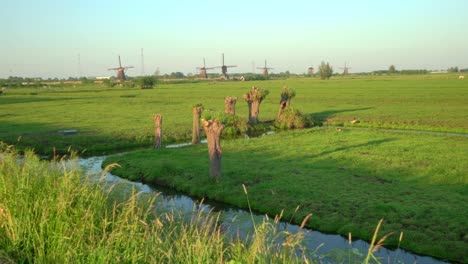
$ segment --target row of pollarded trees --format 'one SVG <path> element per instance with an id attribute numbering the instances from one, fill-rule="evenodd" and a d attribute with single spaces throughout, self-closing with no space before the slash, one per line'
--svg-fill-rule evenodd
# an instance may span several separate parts
<path id="1" fill-rule="evenodd" d="M 222 154 L 221 143 L 221 135 L 226 125 L 236 125 L 236 120 L 235 108 L 238 98 L 233 96 L 229 96 L 225 98 L 225 109 L 224 113 L 209 111 L 204 111 L 203 104 L 197 104 L 192 107 L 193 120 L 192 139 L 192 144 L 197 144 L 201 142 L 200 129 L 200 120 L 202 121 L 203 129 L 206 135 L 210 162 L 210 176 L 217 180 L 221 175 L 221 158 Z M 279 109 L 276 121 L 280 123 L 288 122 L 287 127 L 292 128 L 301 127 L 297 121 L 298 117 L 300 113 L 290 107 L 290 103 L 297 93 L 292 89 L 285 86 L 282 89 Z M 269 93 L 266 89 L 255 87 L 251 87 L 243 97 L 247 103 L 249 110 L 249 124 L 254 125 L 259 123 L 258 117 L 260 105 Z M 162 116 L 154 114 L 153 118 L 155 125 L 155 133 L 154 148 L 158 149 L 162 147 L 161 141 L 162 139 Z M 291 116 L 295 117 L 291 121 Z"/>
<path id="2" fill-rule="evenodd" d="M 204 111 L 203 106 L 199 104 L 192 107 L 193 117 L 193 127 L 192 144 L 196 144 L 200 142 L 200 135 L 199 120 L 201 119 L 206 136 L 210 161 L 210 176 L 217 180 L 221 175 L 221 158 L 222 154 L 221 143 L 221 135 L 224 129 L 228 125 L 237 125 L 232 122 L 229 124 L 229 120 L 235 120 L 235 108 L 238 98 L 234 96 L 227 96 L 225 99 L 225 107 L 224 114 L 218 112 L 208 111 Z M 259 123 L 258 115 L 261 103 L 270 92 L 266 89 L 255 87 L 251 87 L 242 97 L 247 103 L 249 110 L 249 124 L 254 125 Z M 283 119 L 288 120 L 291 110 L 297 115 L 298 111 L 293 110 L 290 106 L 292 98 L 294 98 L 296 94 L 294 90 L 285 86 L 282 89 L 280 104 L 277 117 L 277 122 L 282 122 Z M 299 127 L 296 120 L 295 124 L 289 125 L 290 128 Z"/>

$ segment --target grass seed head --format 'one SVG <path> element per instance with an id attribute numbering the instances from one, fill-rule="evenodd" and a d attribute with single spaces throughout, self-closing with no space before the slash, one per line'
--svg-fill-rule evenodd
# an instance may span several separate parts
<path id="1" fill-rule="evenodd" d="M 248 194 L 246 186 L 243 184 L 242 185 L 243 189 L 245 194 L 247 195 Z"/>

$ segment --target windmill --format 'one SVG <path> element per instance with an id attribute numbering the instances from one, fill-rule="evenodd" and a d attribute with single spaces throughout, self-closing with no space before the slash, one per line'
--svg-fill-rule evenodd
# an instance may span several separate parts
<path id="1" fill-rule="evenodd" d="M 313 76 L 314 74 L 314 68 L 313 67 L 309 67 L 308 70 L 308 74 L 309 76 Z"/>
<path id="2" fill-rule="evenodd" d="M 121 62 L 120 55 L 118 56 L 119 60 L 119 67 L 115 68 L 111 68 L 107 70 L 117 70 L 117 81 L 120 82 L 125 81 L 126 78 L 124 70 L 131 68 L 135 68 L 133 66 L 123 67 L 122 66 Z"/>
<path id="3" fill-rule="evenodd" d="M 265 64 L 263 68 L 258 67 L 257 69 L 262 69 L 263 71 L 263 76 L 266 78 L 268 78 L 268 70 L 271 69 L 275 69 L 273 68 L 268 68 L 267 66 L 267 62 L 265 59 Z"/>
<path id="4" fill-rule="evenodd" d="M 203 67 L 197 67 L 198 70 L 200 70 L 200 78 L 206 79 L 208 78 L 207 74 L 207 70 L 214 69 L 217 67 L 211 67 L 207 68 L 205 64 L 205 58 L 203 58 Z"/>
<path id="5" fill-rule="evenodd" d="M 229 79 L 229 77 L 227 73 L 227 68 L 236 67 L 237 67 L 236 65 L 226 66 L 224 63 L 224 52 L 222 55 L 222 66 L 212 67 L 215 68 L 221 68 L 222 70 L 221 78 L 227 80 Z"/>
<path id="6" fill-rule="evenodd" d="M 345 61 L 344 68 L 339 68 L 342 69 L 343 69 L 343 75 L 348 75 L 349 73 L 349 71 L 348 70 L 352 68 L 346 66 L 346 62 Z"/>

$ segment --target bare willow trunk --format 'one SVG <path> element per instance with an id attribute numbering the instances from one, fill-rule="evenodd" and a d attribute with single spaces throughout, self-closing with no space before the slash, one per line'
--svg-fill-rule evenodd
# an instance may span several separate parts
<path id="1" fill-rule="evenodd" d="M 258 119 L 259 111 L 259 107 L 261 102 L 259 101 L 254 101 L 250 104 L 251 110 L 249 110 L 250 114 L 249 118 L 249 122 L 252 124 L 256 124 L 260 121 Z"/>
<path id="2" fill-rule="evenodd" d="M 279 109 L 277 119 L 281 119 L 280 118 L 285 110 L 289 108 L 292 98 L 295 97 L 296 94 L 294 90 L 285 86 L 283 86 L 282 89 Z"/>
<path id="3" fill-rule="evenodd" d="M 283 98 L 282 96 L 280 103 L 280 105 L 277 118 L 279 119 L 282 115 L 284 110 L 288 108 L 289 108 L 291 100 L 288 96 L 288 98 Z"/>
<path id="4" fill-rule="evenodd" d="M 235 115 L 235 106 L 237 101 L 237 97 L 233 97 L 229 96 L 225 98 L 225 113 L 228 114 Z"/>
<path id="5" fill-rule="evenodd" d="M 201 140 L 200 137 L 200 118 L 204 107 L 198 106 L 192 108 L 193 118 L 192 140 L 192 144 L 199 144 Z"/>
<path id="6" fill-rule="evenodd" d="M 225 126 L 218 122 L 220 121 L 216 120 L 204 120 L 203 123 L 204 130 L 206 134 L 207 138 L 207 142 L 210 161 L 210 176 L 217 180 L 221 177 L 221 157 L 222 153 L 220 141 L 221 139 L 221 134 Z"/>
<path id="7" fill-rule="evenodd" d="M 249 123 L 253 124 L 252 123 L 252 118 L 251 120 L 252 114 L 252 102 L 248 100 L 246 100 L 246 101 L 248 105 L 249 114 L 248 112 L 249 119 Z"/>
<path id="8" fill-rule="evenodd" d="M 154 148 L 156 149 L 160 149 L 162 145 L 161 146 L 162 138 L 162 115 L 158 114 L 153 115 L 153 119 L 155 123 L 155 131 Z"/>

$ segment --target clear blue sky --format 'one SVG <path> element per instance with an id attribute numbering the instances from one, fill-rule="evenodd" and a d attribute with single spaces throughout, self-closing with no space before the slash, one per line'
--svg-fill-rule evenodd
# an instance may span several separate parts
<path id="1" fill-rule="evenodd" d="M 81 73 L 86 76 L 106 76 L 115 74 L 107 69 L 118 65 L 117 56 L 121 54 L 123 65 L 136 67 L 126 72 L 132 76 L 141 74 L 141 48 L 144 48 L 145 74 L 152 74 L 158 67 L 161 73 L 175 72 L 194 73 L 205 56 L 208 67 L 221 65 L 221 53 L 225 53 L 226 65 L 238 65 L 230 72 L 252 72 L 253 62 L 257 68 L 267 59 L 274 72 L 289 71 L 302 74 L 310 66 L 316 67 L 322 60 L 330 62 L 336 71 L 347 61 L 354 72 L 386 69 L 393 63 L 397 69 L 446 69 L 451 66 L 468 68 L 468 0 L 462 0 L 384 0 L 306 1 L 291 0 L 287 1 L 163 1 L 153 0 L 129 1 L 111 0 L 2 0 L 0 12 L 0 76 L 57 77 L 79 76 L 78 53 L 81 59 Z"/>

